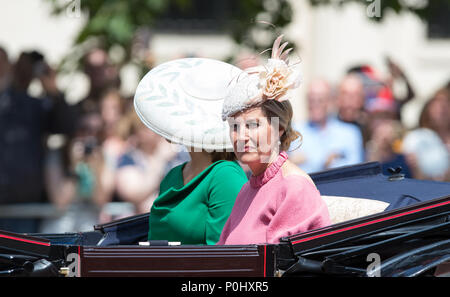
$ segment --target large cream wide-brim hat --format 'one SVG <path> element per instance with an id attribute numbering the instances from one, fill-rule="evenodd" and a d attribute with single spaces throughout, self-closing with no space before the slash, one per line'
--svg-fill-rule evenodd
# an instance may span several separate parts
<path id="1" fill-rule="evenodd" d="M 145 125 L 159 135 L 174 143 L 209 151 L 220 151 L 232 149 L 229 133 L 229 127 L 227 122 L 222 121 L 221 116 L 223 101 L 229 89 L 233 87 L 237 78 L 243 71 L 233 65 L 217 60 L 202 58 L 186 58 L 166 62 L 154 68 L 145 75 L 138 85 L 134 98 L 134 106 L 137 114 Z"/>

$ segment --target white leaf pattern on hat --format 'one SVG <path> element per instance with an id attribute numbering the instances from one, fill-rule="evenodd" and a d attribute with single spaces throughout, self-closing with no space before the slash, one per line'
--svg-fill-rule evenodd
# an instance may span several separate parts
<path id="1" fill-rule="evenodd" d="M 193 147 L 201 147 L 205 149 L 227 149 L 232 147 L 228 134 L 229 126 L 221 121 L 220 116 L 224 95 L 227 91 L 230 81 L 242 71 L 235 66 L 216 60 L 201 58 L 185 58 L 164 63 L 149 71 L 139 84 L 134 98 L 135 109 L 142 121 L 151 129 L 158 134 L 173 142 Z"/>
<path id="2" fill-rule="evenodd" d="M 162 76 L 166 76 L 170 77 L 169 80 L 171 82 L 172 82 L 177 78 L 180 73 L 178 72 L 170 72 L 165 74 Z"/>

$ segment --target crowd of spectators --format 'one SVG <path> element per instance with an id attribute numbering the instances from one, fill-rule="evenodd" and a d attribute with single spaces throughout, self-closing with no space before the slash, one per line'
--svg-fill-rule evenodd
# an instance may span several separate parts
<path id="1" fill-rule="evenodd" d="M 28 233 L 42 232 L 50 233 L 92 230 L 93 225 L 126 216 L 148 212 L 159 191 L 159 182 L 168 170 L 188 158 L 188 152 L 184 153 L 144 126 L 134 111 L 131 99 L 121 95 L 119 69 L 111 63 L 105 50 L 96 48 L 87 53 L 83 60 L 83 70 L 89 80 L 90 89 L 87 96 L 75 104 L 68 104 L 63 92 L 58 89 L 56 81 L 56 71 L 46 63 L 44 56 L 37 52 L 23 52 L 15 62 L 11 62 L 5 49 L 0 49 L 0 206 L 3 210 L 0 220 L 0 229 Z M 40 81 L 44 91 L 37 99 L 29 94 L 29 85 L 34 80 Z M 36 208 L 36 216 L 23 217 L 20 213 L 13 214 L 6 211 L 25 209 L 16 206 Z M 56 147 L 49 146 L 48 138 L 57 135 L 62 143 Z M 37 205 L 48 205 L 54 213 L 41 209 Z"/>
<path id="2" fill-rule="evenodd" d="M 312 173 L 362 162 L 376 161 L 381 163 L 383 174 L 390 175 L 398 169 L 406 178 L 425 179 L 439 181 L 450 181 L 449 146 L 450 118 L 450 82 L 441 88 L 428 100 L 421 110 L 417 127 L 407 129 L 402 118 L 404 105 L 415 97 L 415 92 L 406 75 L 397 64 L 390 60 L 386 60 L 390 75 L 385 78 L 367 64 L 351 68 L 335 87 L 323 79 L 313 80 L 308 87 L 307 97 L 308 119 L 295 125 L 304 138 L 292 144 L 289 152 L 291 159 L 307 172 Z M 394 91 L 394 84 L 403 85 L 403 94 Z"/>
<path id="3" fill-rule="evenodd" d="M 112 63 L 104 50 L 97 48 L 87 53 L 83 59 L 82 68 L 90 83 L 88 95 L 76 104 L 68 104 L 63 93 L 57 88 L 56 71 L 47 64 L 44 57 L 39 52 L 23 52 L 13 63 L 4 49 L 0 48 L 0 207 L 49 205 L 55 210 L 53 215 L 26 217 L 0 214 L 0 229 L 28 233 L 41 232 L 52 233 L 91 230 L 93 225 L 126 216 L 148 212 L 153 201 L 159 193 L 159 183 L 169 169 L 189 159 L 188 152 L 182 152 L 143 125 L 134 111 L 132 98 L 125 98 L 120 91 L 121 84 L 118 67 Z M 304 137 L 292 145 L 289 153 L 292 160 L 309 173 L 369 161 L 380 161 L 386 175 L 389 169 L 401 166 L 405 177 L 449 181 L 450 120 L 449 116 L 450 85 L 444 86 L 425 104 L 416 128 L 408 131 L 402 124 L 402 107 L 416 96 L 406 76 L 397 65 L 389 61 L 390 77 L 382 78 L 369 66 L 352 67 L 336 87 L 324 79 L 314 80 L 307 88 L 308 120 L 293 125 Z M 44 93 L 36 99 L 27 90 L 33 80 L 40 81 Z M 393 83 L 399 81 L 407 87 L 402 99 L 393 92 Z M 59 147 L 48 146 L 48 138 L 56 134 L 63 139 Z"/>

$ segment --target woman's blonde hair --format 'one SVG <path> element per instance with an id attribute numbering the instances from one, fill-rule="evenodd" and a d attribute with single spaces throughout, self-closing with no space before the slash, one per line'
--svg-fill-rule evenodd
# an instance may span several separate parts
<path id="1" fill-rule="evenodd" d="M 298 138 L 300 138 L 300 144 L 302 139 L 302 135 L 297 131 L 292 128 L 292 124 L 293 110 L 291 103 L 287 100 L 280 102 L 276 100 L 265 100 L 260 106 L 263 112 L 270 122 L 271 118 L 275 117 L 279 119 L 279 125 L 284 131 L 280 138 L 280 151 L 287 151 L 289 148 L 292 142 Z"/>

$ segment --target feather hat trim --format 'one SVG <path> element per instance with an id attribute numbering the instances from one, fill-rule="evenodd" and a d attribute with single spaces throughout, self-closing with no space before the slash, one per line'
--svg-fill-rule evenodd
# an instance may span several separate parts
<path id="1" fill-rule="evenodd" d="M 222 112 L 222 119 L 224 120 L 236 113 L 258 104 L 267 100 L 285 101 L 291 97 L 291 91 L 299 86 L 301 82 L 301 75 L 298 63 L 294 64 L 289 64 L 288 55 L 292 50 L 292 48 L 285 49 L 289 42 L 280 43 L 284 35 L 280 35 L 273 43 L 271 56 L 266 64 L 246 69 L 244 74 L 239 76 L 235 85 L 229 91 L 224 101 Z"/>

